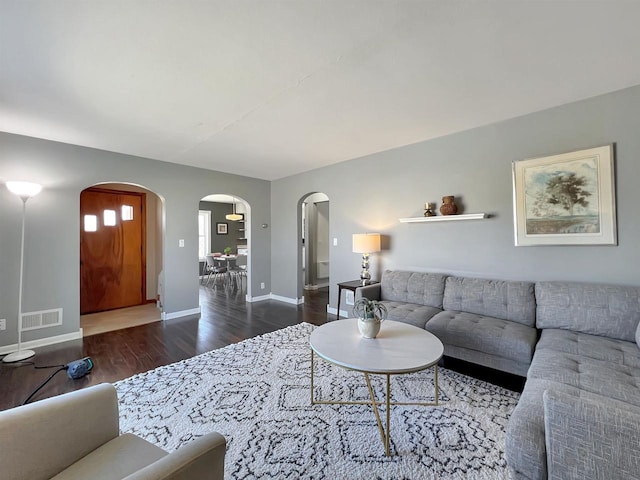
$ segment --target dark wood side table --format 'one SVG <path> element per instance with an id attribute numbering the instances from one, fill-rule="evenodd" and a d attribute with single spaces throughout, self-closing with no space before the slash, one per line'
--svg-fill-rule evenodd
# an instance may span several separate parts
<path id="1" fill-rule="evenodd" d="M 362 287 L 362 280 L 353 280 L 355 281 L 350 281 L 338 283 L 338 293 L 337 314 L 337 318 L 340 319 L 340 310 L 341 298 L 342 290 L 346 290 L 354 292 L 354 296 L 355 298 L 355 293 L 358 288 Z M 369 281 L 366 285 L 371 285 L 379 283 L 378 281 Z"/>

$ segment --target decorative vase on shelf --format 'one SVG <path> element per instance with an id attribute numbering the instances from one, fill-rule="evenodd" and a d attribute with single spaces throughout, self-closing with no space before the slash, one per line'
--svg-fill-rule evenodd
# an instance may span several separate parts
<path id="1" fill-rule="evenodd" d="M 440 208 L 441 215 L 454 215 L 458 212 L 458 208 L 454 201 L 455 197 L 453 196 L 444 196 L 442 199 L 443 204 Z"/>
<path id="2" fill-rule="evenodd" d="M 387 309 L 383 304 L 371 299 L 361 298 L 354 303 L 353 312 L 358 318 L 358 328 L 362 337 L 372 339 L 376 337 L 380 330 L 381 324 L 387 317 Z"/>

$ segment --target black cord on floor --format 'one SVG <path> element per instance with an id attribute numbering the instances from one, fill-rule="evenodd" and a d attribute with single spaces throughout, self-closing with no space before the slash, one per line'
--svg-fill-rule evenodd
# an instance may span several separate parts
<path id="1" fill-rule="evenodd" d="M 64 366 L 61 366 L 55 371 L 42 383 L 29 395 L 23 403 L 22 405 L 26 405 L 35 395 L 41 389 L 58 373 L 66 369 L 68 367 Z"/>
<path id="2" fill-rule="evenodd" d="M 65 367 L 65 365 L 55 365 L 39 366 L 34 363 L 36 362 L 32 362 L 28 361 L 30 362 L 11 362 L 13 363 L 6 365 L 9 366 L 14 366 L 18 368 L 24 366 L 33 365 L 35 369 L 41 369 L 56 368 Z"/>

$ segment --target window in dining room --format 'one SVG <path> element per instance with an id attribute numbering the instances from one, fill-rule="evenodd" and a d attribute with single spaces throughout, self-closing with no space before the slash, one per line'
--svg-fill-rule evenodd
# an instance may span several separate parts
<path id="1" fill-rule="evenodd" d="M 211 212 L 200 210 L 198 213 L 198 253 L 200 260 L 204 261 L 207 254 L 211 249 Z"/>

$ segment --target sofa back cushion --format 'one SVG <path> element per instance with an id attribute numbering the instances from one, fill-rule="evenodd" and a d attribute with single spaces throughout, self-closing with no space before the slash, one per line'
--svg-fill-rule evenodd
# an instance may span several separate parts
<path id="1" fill-rule="evenodd" d="M 491 280 L 461 277 L 447 277 L 443 305 L 445 310 L 462 311 L 517 322 L 524 325 L 534 327 L 536 320 L 536 305 L 533 282 Z"/>
<path id="2" fill-rule="evenodd" d="M 548 328 L 564 329 L 634 342 L 640 318 L 640 288 L 597 284 L 591 284 L 572 282 L 536 282 L 537 312 L 537 327 L 541 329 Z"/>
<path id="3" fill-rule="evenodd" d="M 438 308 L 442 308 L 445 283 L 447 276 L 442 274 L 418 272 L 394 271 L 387 270 L 383 273 L 381 281 L 381 299 L 389 301 L 404 302 L 425 305 Z"/>

